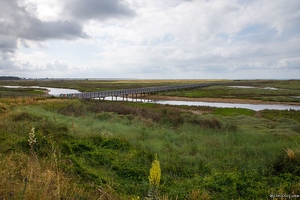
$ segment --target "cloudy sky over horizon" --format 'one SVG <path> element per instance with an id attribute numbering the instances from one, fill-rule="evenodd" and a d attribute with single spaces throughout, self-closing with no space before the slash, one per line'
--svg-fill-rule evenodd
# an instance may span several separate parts
<path id="1" fill-rule="evenodd" d="M 222 78 L 231 79 L 299 79 L 300 71 L 300 0 L 155 0 L 4 0 L 0 0 L 0 76 L 16 76 L 28 78 L 129 78 L 152 79 L 218 79 Z"/>

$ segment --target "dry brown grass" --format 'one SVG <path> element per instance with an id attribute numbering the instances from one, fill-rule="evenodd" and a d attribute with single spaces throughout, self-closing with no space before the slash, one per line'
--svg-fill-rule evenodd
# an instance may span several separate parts
<path id="1" fill-rule="evenodd" d="M 33 200 L 38 199 L 50 200 L 55 199 L 78 199 L 82 198 L 95 199 L 108 199 L 103 197 L 103 194 L 96 191 L 89 191 L 80 187 L 69 177 L 60 170 L 57 167 L 54 161 L 37 160 L 25 154 L 17 153 L 14 153 L 4 156 L 0 158 L 0 199 L 29 199 Z M 112 195 L 110 195 L 110 199 L 114 199 Z"/>
<path id="2" fill-rule="evenodd" d="M 207 200 L 211 199 L 209 193 L 205 191 L 198 189 L 196 190 L 192 190 L 189 194 L 188 199 L 191 200 L 199 200 L 199 199 L 203 200 Z"/>
<path id="3" fill-rule="evenodd" d="M 284 150 L 286 153 L 288 157 L 291 161 L 294 161 L 296 159 L 296 155 L 295 151 L 289 148 Z"/>
<path id="4" fill-rule="evenodd" d="M 208 192 L 204 190 L 196 189 L 197 190 L 192 190 L 188 195 L 187 199 L 190 200 L 207 200 L 211 199 L 211 197 Z M 168 195 L 164 195 L 159 198 L 162 200 L 175 200 L 179 199 L 178 197 L 171 199 L 173 198 L 168 197 Z"/>

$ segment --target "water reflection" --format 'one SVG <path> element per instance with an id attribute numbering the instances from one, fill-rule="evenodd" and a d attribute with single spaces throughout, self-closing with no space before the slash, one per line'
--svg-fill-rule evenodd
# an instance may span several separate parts
<path id="1" fill-rule="evenodd" d="M 80 93 L 79 91 L 74 89 L 60 88 L 45 87 L 35 86 L 4 86 L 2 87 L 9 88 L 24 88 L 41 89 L 48 90 L 48 93 L 49 95 L 58 96 L 61 94 L 65 94 Z"/>
<path id="2" fill-rule="evenodd" d="M 295 105 L 273 104 L 249 104 L 231 103 L 227 103 L 209 102 L 189 101 L 185 101 L 165 100 L 153 100 L 147 99 L 131 98 L 115 97 L 111 97 L 111 96 L 99 100 L 118 101 L 127 101 L 152 103 L 168 105 L 177 105 L 198 106 L 207 106 L 211 107 L 230 108 L 241 108 L 250 109 L 255 111 L 266 110 L 264 109 L 275 110 L 290 110 L 288 109 L 300 110 L 300 104 L 299 106 Z M 98 99 L 100 98 L 95 98 Z"/>
<path id="3" fill-rule="evenodd" d="M 162 104 L 177 105 L 199 106 L 208 106 L 212 107 L 229 108 L 244 108 L 253 110 L 258 111 L 266 109 L 275 110 L 290 110 L 288 109 L 300 110 L 300 106 L 294 105 L 274 104 L 249 104 L 229 103 L 225 103 L 209 102 L 205 102 L 185 101 L 173 101 L 165 100 L 167 101 L 160 100 L 158 101 L 154 101 L 154 103 Z"/>
<path id="4" fill-rule="evenodd" d="M 113 97 L 109 96 L 111 97 L 107 97 L 103 100 L 123 101 L 144 102 L 154 103 L 159 104 L 178 105 L 197 106 L 208 106 L 212 107 L 233 108 L 244 108 L 253 110 L 258 111 L 266 109 L 277 110 L 290 110 L 288 109 L 300 110 L 300 106 L 296 105 L 273 104 L 250 104 L 228 103 L 207 102 L 191 101 L 181 101 L 161 100 L 139 99 L 140 98 Z M 35 86 L 4 86 L 2 87 L 11 88 L 30 88 L 43 89 L 48 90 L 50 95 L 56 96 L 60 96 L 62 94 L 69 94 L 80 93 L 79 91 L 74 89 L 58 88 L 45 87 Z M 233 87 L 252 87 L 250 86 L 230 86 Z M 296 96 L 293 98 L 300 98 L 300 96 Z M 98 99 L 100 98 L 95 98 Z M 102 100 L 104 99 L 99 99 Z"/>
<path id="5" fill-rule="evenodd" d="M 257 87 L 249 86 L 228 86 L 226 87 L 235 88 L 246 88 L 244 89 L 251 88 L 255 88 Z"/>
<path id="6" fill-rule="evenodd" d="M 108 96 L 104 98 L 94 98 L 95 100 L 99 100 L 114 101 L 126 101 L 139 102 L 143 102 L 147 103 L 148 102 L 155 103 L 155 100 L 147 99 L 132 98 L 120 97 L 110 96 Z"/>
<path id="7" fill-rule="evenodd" d="M 235 88 L 248 89 L 246 88 L 251 89 L 256 88 L 258 87 L 250 86 L 226 86 L 228 87 Z M 270 87 L 264 87 L 262 88 L 257 88 L 260 89 L 275 90 L 280 90 L 278 88 Z"/>

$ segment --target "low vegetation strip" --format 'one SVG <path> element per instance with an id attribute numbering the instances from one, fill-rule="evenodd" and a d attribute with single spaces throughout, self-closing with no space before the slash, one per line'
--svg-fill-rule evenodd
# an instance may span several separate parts
<path id="1" fill-rule="evenodd" d="M 157 98 L 165 97 L 177 98 L 198 99 L 208 98 L 211 99 L 218 99 L 220 102 L 225 101 L 246 101 L 261 103 L 267 102 L 282 103 L 287 103 L 291 104 L 300 103 L 300 98 L 294 98 L 300 96 L 300 92 L 299 88 L 300 82 L 299 80 L 291 80 L 289 81 L 284 81 L 262 82 L 252 82 L 251 85 L 256 87 L 244 88 L 239 88 L 229 87 L 225 85 L 220 85 L 199 89 L 172 91 L 157 94 L 162 97 L 154 97 Z M 276 90 L 272 89 L 265 89 L 268 88 L 276 88 Z"/>

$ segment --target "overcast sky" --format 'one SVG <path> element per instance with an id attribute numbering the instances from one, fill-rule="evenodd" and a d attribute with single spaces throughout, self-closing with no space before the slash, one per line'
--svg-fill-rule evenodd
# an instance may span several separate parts
<path id="1" fill-rule="evenodd" d="M 0 0 L 0 76 L 16 76 L 28 78 L 101 78 L 180 79 L 262 79 L 300 79 L 300 0 L 62 0 Z"/>

